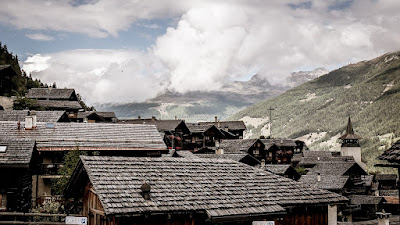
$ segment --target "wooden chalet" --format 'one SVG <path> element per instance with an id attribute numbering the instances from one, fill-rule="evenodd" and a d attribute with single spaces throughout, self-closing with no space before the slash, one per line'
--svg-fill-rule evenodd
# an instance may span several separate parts
<path id="1" fill-rule="evenodd" d="M 213 125 L 219 129 L 224 130 L 224 131 L 234 135 L 235 138 L 239 139 L 243 139 L 243 134 L 246 129 L 246 127 L 243 121 L 219 121 L 217 117 L 215 117 L 215 121 L 213 122 L 200 122 L 197 124 L 202 125 Z"/>
<path id="2" fill-rule="evenodd" d="M 226 154 L 233 153 L 238 153 L 245 152 L 252 156 L 260 161 L 264 160 L 266 164 L 290 164 L 292 158 L 296 153 L 301 154 L 302 150 L 298 148 L 298 146 L 294 140 L 288 139 L 235 139 L 231 140 L 222 140 L 219 149 Z"/>
<path id="3" fill-rule="evenodd" d="M 79 104 L 79 99 L 74 89 L 62 89 L 54 88 L 48 87 L 50 88 L 31 88 L 26 95 L 27 98 L 34 99 L 36 100 L 35 106 L 43 108 L 47 110 L 65 110 L 69 113 L 77 113 L 82 107 L 80 103 Z"/>
<path id="4" fill-rule="evenodd" d="M 36 199 L 38 204 L 53 195 L 51 188 L 51 179 L 59 177 L 59 169 L 62 165 L 64 156 L 68 151 L 75 150 L 79 150 L 86 151 L 90 154 L 96 153 L 102 155 L 137 156 L 159 156 L 169 152 L 155 126 L 151 125 L 100 123 L 37 123 L 36 128 L 30 127 L 26 127 L 27 123 L 23 122 L 18 126 L 17 122 L 0 122 L 0 137 L 7 137 L 15 139 L 19 139 L 28 138 L 36 141 L 36 146 L 39 156 L 38 162 L 40 169 L 33 177 L 33 183 L 32 196 Z"/>
<path id="5" fill-rule="evenodd" d="M 26 139 L 15 139 L 1 136 L 0 141 L 0 211 L 14 211 L 27 212 L 31 209 L 32 197 L 32 175 L 35 169 L 35 164 L 34 162 L 37 157 L 34 150 L 36 147 L 34 140 Z"/>
<path id="6" fill-rule="evenodd" d="M 313 225 L 336 224 L 336 206 L 348 200 L 337 194 L 328 191 L 316 189 L 266 171 L 245 165 L 231 160 L 217 159 L 210 159 L 165 157 L 153 158 L 97 156 L 82 156 L 67 186 L 66 196 L 77 199 L 83 199 L 83 215 L 89 218 L 88 224 L 105 224 L 109 225 L 128 224 L 218 224 L 226 223 L 233 224 L 250 224 L 254 221 L 270 221 L 277 225 L 289 224 L 296 225 Z"/>
<path id="7" fill-rule="evenodd" d="M 191 142 L 191 134 L 189 129 L 186 124 L 184 120 L 158 120 L 153 117 L 152 119 L 141 119 L 141 118 L 130 120 L 122 120 L 118 123 L 127 124 L 148 124 L 155 125 L 160 133 L 164 138 L 164 141 L 168 148 L 181 149 L 188 149 L 187 143 Z"/>
<path id="8" fill-rule="evenodd" d="M 79 111 L 76 113 L 76 117 L 75 115 L 70 116 L 71 119 L 75 122 L 97 123 L 100 122 L 107 123 L 114 123 L 118 121 L 118 120 L 114 112 L 110 112 L 92 111 L 82 111 L 84 112 Z"/>
<path id="9" fill-rule="evenodd" d="M 186 123 L 187 126 L 191 134 L 191 141 L 185 143 L 186 149 L 192 150 L 199 153 L 214 153 L 216 149 L 224 138 L 224 133 L 222 133 L 220 129 L 213 125 L 196 123 Z"/>
<path id="10" fill-rule="evenodd" d="M 18 88 L 14 81 L 15 77 L 19 76 L 18 75 L 11 65 L 0 65 L 0 96 L 9 96 L 13 95 L 12 91 L 17 89 Z"/>
<path id="11" fill-rule="evenodd" d="M 353 160 L 347 161 L 345 159 L 341 161 L 337 160 L 333 161 L 321 161 L 315 164 L 307 173 L 308 174 L 302 176 L 299 181 L 314 187 L 332 191 L 345 195 L 354 194 L 370 194 L 371 183 L 366 184 L 365 180 L 366 180 L 365 176 L 368 176 L 368 173 L 364 170 Z"/>
<path id="12" fill-rule="evenodd" d="M 67 111 L 35 111 L 36 118 L 37 122 L 47 122 L 51 123 L 60 122 L 71 122 L 71 121 L 66 112 Z M 25 121 L 25 118 L 30 115 L 33 111 L 25 110 L 11 110 L 3 111 L 5 110 L 0 110 L 0 121 Z"/>

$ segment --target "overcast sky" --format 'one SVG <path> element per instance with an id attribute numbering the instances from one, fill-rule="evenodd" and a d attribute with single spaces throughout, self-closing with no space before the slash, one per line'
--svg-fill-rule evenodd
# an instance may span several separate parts
<path id="1" fill-rule="evenodd" d="M 0 41 L 7 45 L 9 50 L 18 55 L 25 70 L 46 83 L 56 82 L 58 86 L 75 88 L 88 103 L 101 102 L 124 102 L 143 101 L 154 96 L 162 90 L 185 92 L 189 90 L 216 90 L 229 80 L 247 80 L 256 73 L 268 78 L 271 82 L 279 82 L 293 71 L 310 70 L 319 67 L 334 69 L 350 63 L 373 58 L 382 54 L 400 50 L 400 2 L 396 0 L 323 0 L 312 1 L 290 0 L 232 0 L 228 1 L 210 0 L 139 0 L 0 0 Z"/>

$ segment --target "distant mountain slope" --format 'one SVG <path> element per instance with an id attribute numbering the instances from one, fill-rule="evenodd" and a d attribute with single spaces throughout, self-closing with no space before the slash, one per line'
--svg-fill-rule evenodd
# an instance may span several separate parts
<path id="1" fill-rule="evenodd" d="M 309 143 L 312 150 L 339 150 L 338 136 L 345 130 L 347 118 L 350 114 L 356 132 L 363 137 L 361 143 L 363 151 L 363 158 L 368 164 L 369 170 L 374 171 L 373 165 L 376 161 L 376 157 L 396 139 L 400 136 L 400 52 L 383 55 L 371 60 L 348 65 L 290 90 L 276 97 L 258 103 L 234 115 L 231 119 L 243 119 L 251 129 L 247 136 L 269 135 L 269 107 L 274 108 L 273 113 L 272 137 L 302 138 Z M 252 121 L 259 122 L 251 125 Z"/>
<path id="2" fill-rule="evenodd" d="M 319 68 L 317 70 L 293 73 L 291 79 L 293 78 L 293 74 L 295 74 L 296 81 L 287 81 L 286 83 L 278 85 L 272 85 L 265 79 L 258 75 L 254 75 L 249 81 L 235 81 L 227 84 L 218 91 L 206 91 L 206 86 L 204 91 L 195 91 L 182 94 L 169 92 L 163 93 L 154 98 L 142 103 L 110 104 L 95 104 L 96 110 L 114 111 L 119 118 L 130 118 L 139 116 L 144 117 L 149 117 L 154 116 L 158 118 L 171 119 L 176 116 L 190 122 L 195 122 L 213 119 L 216 115 L 221 119 L 225 119 L 237 112 L 259 101 L 273 97 L 278 95 L 289 89 L 293 85 L 297 85 L 305 81 L 321 75 L 327 69 Z"/>

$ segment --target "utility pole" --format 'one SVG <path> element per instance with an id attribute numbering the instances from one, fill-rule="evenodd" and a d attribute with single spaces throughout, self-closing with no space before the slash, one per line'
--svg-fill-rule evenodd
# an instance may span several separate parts
<path id="1" fill-rule="evenodd" d="M 270 139 L 272 139 L 272 111 L 275 109 L 271 107 L 267 110 L 269 110 L 269 121 L 270 135 Z"/>

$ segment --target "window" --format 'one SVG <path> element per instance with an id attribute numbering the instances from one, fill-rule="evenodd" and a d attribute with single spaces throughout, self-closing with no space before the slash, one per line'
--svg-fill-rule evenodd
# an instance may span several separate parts
<path id="1" fill-rule="evenodd" d="M 7 146 L 0 146 L 0 153 L 5 153 L 7 150 Z"/>
<path id="2" fill-rule="evenodd" d="M 7 195 L 4 193 L 0 193 L 0 209 L 6 209 L 7 205 Z"/>
<path id="3" fill-rule="evenodd" d="M 253 152 L 254 155 L 259 155 L 259 150 L 258 149 L 254 149 Z"/>
<path id="4" fill-rule="evenodd" d="M 272 157 L 272 152 L 269 152 L 268 155 L 270 157 Z"/>

